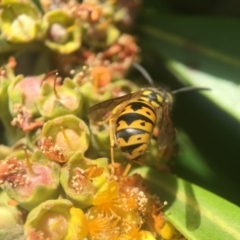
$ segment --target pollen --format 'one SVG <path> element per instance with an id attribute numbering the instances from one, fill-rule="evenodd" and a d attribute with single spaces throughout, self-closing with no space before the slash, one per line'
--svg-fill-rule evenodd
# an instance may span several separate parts
<path id="1" fill-rule="evenodd" d="M 65 156 L 64 151 L 64 149 L 63 149 L 59 146 L 53 142 L 52 137 L 48 137 L 48 138 L 43 139 L 42 143 L 40 147 L 40 149 L 46 157 L 48 157 L 50 160 L 55 161 L 61 163 L 63 163 L 67 161 L 68 160 Z"/>
<path id="2" fill-rule="evenodd" d="M 93 79 L 95 89 L 96 88 L 102 87 L 104 86 L 110 82 L 112 78 L 110 71 L 107 67 L 101 67 L 97 66 L 93 68 L 92 69 L 91 75 Z"/>
<path id="3" fill-rule="evenodd" d="M 4 184 L 6 182 L 12 186 L 14 188 L 24 185 L 27 183 L 26 167 L 24 166 L 23 162 L 18 160 L 18 159 L 14 157 L 6 160 L 2 160 L 0 164 L 0 184 Z"/>
<path id="4" fill-rule="evenodd" d="M 123 207 L 124 210 L 128 212 L 133 210 L 138 212 L 141 217 L 145 216 L 146 212 L 146 206 L 148 202 L 148 199 L 145 193 L 137 188 L 132 188 L 134 189 L 128 188 L 121 196 L 122 203 Z"/>
<path id="5" fill-rule="evenodd" d="M 22 106 L 21 104 L 16 104 L 13 106 L 14 112 L 15 110 L 16 115 L 11 122 L 12 126 L 13 126 L 17 127 L 21 129 L 25 132 L 28 132 L 37 128 L 41 127 L 43 124 L 43 122 L 39 120 L 34 120 L 30 109 L 29 110 L 26 106 Z"/>
<path id="6" fill-rule="evenodd" d="M 101 191 L 96 194 L 93 200 L 93 203 L 92 212 L 96 213 L 101 214 L 104 216 L 120 217 L 119 216 L 119 212 L 121 207 L 120 203 L 119 194 L 119 186 L 117 182 L 111 179 Z"/>
<path id="7" fill-rule="evenodd" d="M 91 214 L 87 216 L 87 221 L 89 232 L 90 238 L 93 240 L 105 239 L 108 240 L 117 239 L 117 237 L 120 233 L 120 227 L 118 226 L 119 220 L 119 218 L 111 216 L 101 215 L 103 214 L 91 215 Z"/>
<path id="8" fill-rule="evenodd" d="M 75 171 L 75 175 L 71 178 L 70 185 L 70 187 L 74 190 L 76 194 L 80 194 L 85 188 L 87 184 L 87 178 L 84 174 L 84 170 L 83 170 L 79 168 L 75 168 L 74 171 Z"/>

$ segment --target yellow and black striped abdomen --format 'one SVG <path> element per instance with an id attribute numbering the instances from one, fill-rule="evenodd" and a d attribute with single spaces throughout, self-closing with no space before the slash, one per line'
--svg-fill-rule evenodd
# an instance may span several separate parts
<path id="1" fill-rule="evenodd" d="M 146 152 L 151 137 L 153 132 L 153 130 L 156 124 L 156 113 L 154 109 L 149 102 L 141 101 L 142 100 L 130 102 L 130 103 L 124 107 L 118 118 L 116 122 L 116 141 L 118 147 L 126 158 L 130 160 L 136 160 L 142 155 Z"/>

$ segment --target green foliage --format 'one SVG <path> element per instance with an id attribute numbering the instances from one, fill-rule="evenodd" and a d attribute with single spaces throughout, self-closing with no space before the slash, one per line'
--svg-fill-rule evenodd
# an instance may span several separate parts
<path id="1" fill-rule="evenodd" d="M 239 151 L 240 143 L 240 127 L 239 123 L 240 117 L 240 89 L 239 85 L 240 65 L 240 52 L 238 47 L 240 39 L 238 20 L 220 16 L 185 15 L 181 13 L 177 13 L 168 5 L 153 0 L 144 3 L 143 11 L 138 22 L 137 31 L 143 54 L 144 63 L 156 81 L 158 85 L 165 85 L 170 88 L 175 89 L 185 85 L 211 88 L 211 90 L 198 93 L 183 93 L 176 96 L 173 112 L 174 124 L 178 130 L 183 129 L 186 136 L 178 133 L 178 155 L 175 159 L 175 173 L 184 178 L 200 185 L 238 204 L 240 203 L 240 195 L 237 190 L 240 178 L 238 172 L 240 155 Z M 189 153 L 196 150 L 198 154 L 189 159 Z M 214 177 L 208 177 L 209 172 Z M 189 140 L 185 141 L 187 136 Z"/>
<path id="2" fill-rule="evenodd" d="M 160 174 L 156 171 L 147 167 L 143 167 L 134 172 L 143 175 L 152 190 L 160 196 L 162 201 L 168 199 L 168 204 L 165 208 L 165 212 L 167 219 L 171 221 L 178 230 L 188 239 L 194 240 L 197 239 L 214 239 L 223 240 L 227 239 L 232 240 L 236 240 L 240 238 L 239 221 L 240 223 L 240 211 L 239 207 L 212 193 L 204 189 L 183 180 L 183 179 L 164 174 Z"/>

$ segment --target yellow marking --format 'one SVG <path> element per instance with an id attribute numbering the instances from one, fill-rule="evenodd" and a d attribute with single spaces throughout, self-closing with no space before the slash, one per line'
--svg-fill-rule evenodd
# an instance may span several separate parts
<path id="1" fill-rule="evenodd" d="M 157 95 L 157 99 L 159 103 L 162 103 L 163 101 L 163 97 L 159 94 L 155 94 Z"/>
<path id="2" fill-rule="evenodd" d="M 130 105 L 126 106 L 123 110 L 121 115 L 119 117 L 122 115 L 124 115 L 128 113 L 137 113 L 142 115 L 145 116 L 150 119 L 154 122 L 155 122 L 156 116 L 156 114 L 153 109 L 152 105 L 147 102 L 144 102 L 144 104 L 148 105 L 150 108 L 145 107 L 142 103 L 141 101 L 135 101 L 138 102 L 141 107 L 137 110 L 133 110 L 132 106 Z M 148 113 L 150 114 L 147 114 Z"/>
<path id="3" fill-rule="evenodd" d="M 145 90 L 145 92 L 144 90 L 142 94 L 144 95 L 148 95 L 152 93 L 154 91 L 149 90 Z"/>
<path id="4" fill-rule="evenodd" d="M 141 96 L 140 99 L 144 101 L 146 104 L 146 102 L 150 102 L 149 98 L 147 97 L 145 97 Z"/>
<path id="5" fill-rule="evenodd" d="M 150 102 L 153 107 L 158 108 L 160 106 L 157 102 L 153 101 Z"/>
<path id="6" fill-rule="evenodd" d="M 129 113 L 133 113 L 134 112 L 131 106 L 132 105 L 127 105 L 122 111 L 122 113 L 119 117 L 123 114 Z"/>

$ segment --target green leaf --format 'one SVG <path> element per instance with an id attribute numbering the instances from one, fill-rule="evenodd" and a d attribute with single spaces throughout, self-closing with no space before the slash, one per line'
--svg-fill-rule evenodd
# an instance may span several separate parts
<path id="1" fill-rule="evenodd" d="M 194 70 L 179 62 L 175 61 L 170 61 L 166 64 L 169 68 L 183 83 L 195 86 L 201 86 L 208 87 L 212 90 L 209 92 L 204 92 L 205 95 L 219 106 L 224 110 L 240 121 L 240 85 L 237 84 L 229 80 L 225 79 L 200 71 Z M 222 96 L 224 92 L 224 97 Z"/>
<path id="2" fill-rule="evenodd" d="M 164 211 L 167 219 L 187 238 L 192 240 L 196 239 L 207 240 L 211 239 L 226 240 L 240 239 L 240 230 L 239 226 L 240 220 L 240 208 L 220 197 L 202 188 L 176 177 L 162 173 L 146 167 L 142 167 L 134 171 L 134 173 L 138 173 L 142 175 L 153 192 L 159 196 L 162 201 L 167 201 L 168 203 Z"/>
<path id="3" fill-rule="evenodd" d="M 229 177 L 230 173 L 226 173 L 226 169 L 221 167 L 215 159 L 215 161 L 210 157 L 210 162 L 191 140 L 189 136 L 182 130 L 178 128 L 176 142 L 179 149 L 178 154 L 174 158 L 173 172 L 177 172 L 178 176 L 199 185 L 210 190 L 215 193 L 217 193 L 223 197 L 236 203 L 239 202 L 238 191 L 239 187 L 237 183 Z M 232 166 L 233 170 L 239 167 L 237 166 Z M 229 160 L 228 162 L 228 169 L 230 167 Z M 219 157 L 217 160 L 221 160 Z"/>
<path id="4" fill-rule="evenodd" d="M 239 21 L 232 19 L 212 17 L 180 16 L 169 14 L 162 15 L 161 9 L 150 9 L 143 12 L 140 24 L 138 25 L 140 43 L 147 53 L 152 51 L 160 57 L 166 58 L 166 65 L 171 72 L 176 76 L 181 83 L 197 86 L 211 87 L 212 91 L 203 93 L 212 101 L 237 120 L 240 121 L 240 58 L 239 41 L 240 43 Z"/>

